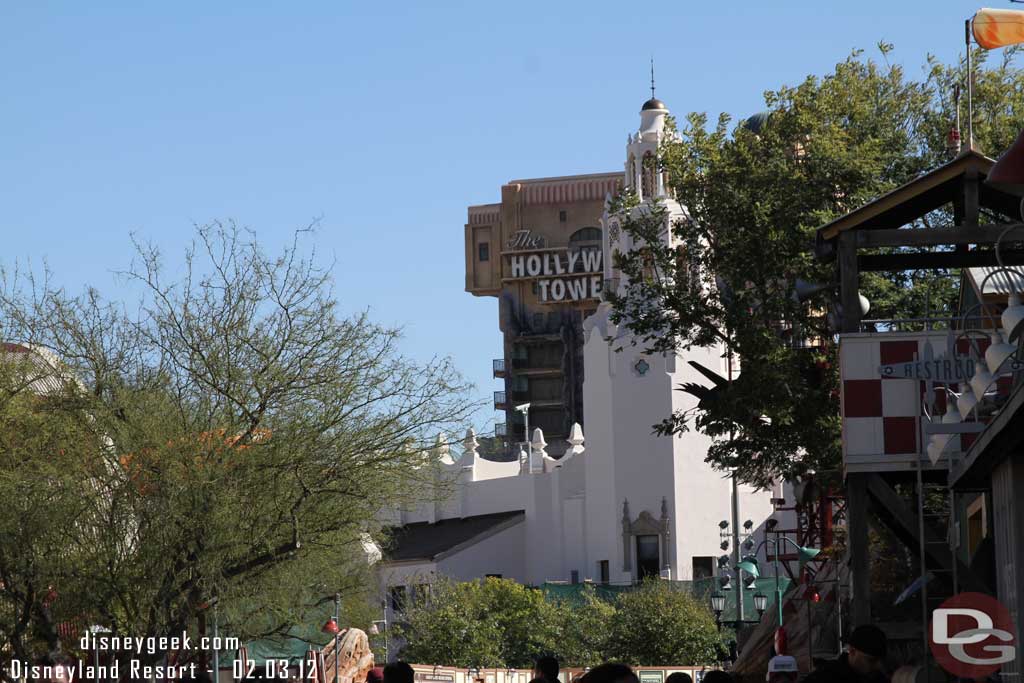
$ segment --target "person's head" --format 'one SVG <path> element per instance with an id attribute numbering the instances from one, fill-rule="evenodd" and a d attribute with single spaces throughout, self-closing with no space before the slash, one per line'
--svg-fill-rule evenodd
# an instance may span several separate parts
<path id="1" fill-rule="evenodd" d="M 37 664 L 42 667 L 43 672 L 49 674 L 48 680 L 52 683 L 70 683 L 73 679 L 73 671 L 75 667 L 75 661 L 67 655 L 60 652 L 56 652 L 48 656 L 38 659 Z"/>
<path id="2" fill-rule="evenodd" d="M 714 670 L 712 671 L 707 671 L 702 678 L 702 683 L 733 683 L 733 680 L 730 674 L 724 671 L 718 670 Z"/>
<path id="3" fill-rule="evenodd" d="M 536 660 L 533 674 L 535 678 L 544 678 L 550 683 L 554 683 L 558 680 L 559 666 L 557 659 L 552 656 L 543 656 Z"/>
<path id="4" fill-rule="evenodd" d="M 880 670 L 887 651 L 887 639 L 883 631 L 874 625 L 863 625 L 855 628 L 849 637 L 847 642 L 848 660 L 850 667 L 862 675 L 871 673 Z"/>
<path id="5" fill-rule="evenodd" d="M 581 678 L 581 683 L 639 683 L 639 679 L 630 667 L 624 664 L 618 663 L 606 663 L 593 668 Z"/>
<path id="6" fill-rule="evenodd" d="M 383 683 L 414 683 L 414 671 L 408 663 L 399 661 L 388 664 L 383 668 Z"/>
<path id="7" fill-rule="evenodd" d="M 766 679 L 769 683 L 796 683 L 799 675 L 799 671 L 795 657 L 784 655 L 777 655 L 769 661 Z"/>
<path id="8" fill-rule="evenodd" d="M 688 673 L 682 672 L 674 672 L 667 677 L 665 683 L 693 683 L 692 677 Z"/>
<path id="9" fill-rule="evenodd" d="M 384 683 L 384 672 L 383 667 L 373 667 L 367 672 L 366 683 Z"/>

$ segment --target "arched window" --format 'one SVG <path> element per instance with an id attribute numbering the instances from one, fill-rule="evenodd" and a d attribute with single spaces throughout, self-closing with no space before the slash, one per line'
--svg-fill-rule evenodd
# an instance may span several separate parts
<path id="1" fill-rule="evenodd" d="M 629 171 L 628 186 L 631 187 L 635 190 L 635 184 L 637 176 L 636 159 L 632 154 L 629 159 L 629 163 L 628 165 Z"/>
<path id="2" fill-rule="evenodd" d="M 651 152 L 646 152 L 643 158 L 642 181 L 641 195 L 644 199 L 648 199 L 654 197 L 654 182 L 656 170 L 656 160 Z"/>
<path id="3" fill-rule="evenodd" d="M 569 239 L 570 244 L 581 242 L 600 242 L 602 238 L 602 233 L 600 228 L 594 227 L 585 227 L 573 233 Z"/>

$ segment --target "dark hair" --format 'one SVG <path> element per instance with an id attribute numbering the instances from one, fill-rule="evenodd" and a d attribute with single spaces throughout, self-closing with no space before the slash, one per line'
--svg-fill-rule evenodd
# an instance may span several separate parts
<path id="1" fill-rule="evenodd" d="M 631 668 L 625 664 L 617 663 L 605 663 L 592 669 L 581 678 L 582 683 L 639 683 L 639 680 Z"/>
<path id="2" fill-rule="evenodd" d="M 549 683 L 556 683 L 559 672 L 559 664 L 557 659 L 552 656 L 542 656 L 536 660 L 535 666 L 535 670 L 539 672 Z"/>
<path id="3" fill-rule="evenodd" d="M 414 671 L 408 663 L 400 661 L 388 664 L 384 667 L 383 674 L 384 683 L 414 683 Z"/>
<path id="4" fill-rule="evenodd" d="M 702 679 L 702 683 L 733 683 L 733 678 L 729 673 L 719 670 L 713 670 L 705 673 Z"/>
<path id="5" fill-rule="evenodd" d="M 693 683 L 693 679 L 688 673 L 678 671 L 669 675 L 666 679 L 665 683 Z"/>

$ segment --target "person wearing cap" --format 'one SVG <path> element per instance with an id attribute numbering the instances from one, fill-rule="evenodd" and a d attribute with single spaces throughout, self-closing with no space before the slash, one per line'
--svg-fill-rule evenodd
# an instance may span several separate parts
<path id="1" fill-rule="evenodd" d="M 813 672 L 806 678 L 804 683 L 888 683 L 889 679 L 884 673 L 883 664 L 887 650 L 887 640 L 883 631 L 874 625 L 862 625 L 854 629 L 847 641 L 847 652 Z"/>
<path id="2" fill-rule="evenodd" d="M 777 655 L 769 661 L 766 679 L 769 683 L 796 683 L 799 675 L 799 669 L 795 658 L 787 655 Z"/>
<path id="3" fill-rule="evenodd" d="M 384 679 L 384 672 L 383 667 L 373 667 L 367 672 L 366 683 L 383 683 Z"/>

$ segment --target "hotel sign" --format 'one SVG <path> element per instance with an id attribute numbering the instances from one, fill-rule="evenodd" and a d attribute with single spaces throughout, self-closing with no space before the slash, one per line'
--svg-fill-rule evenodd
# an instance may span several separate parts
<path id="1" fill-rule="evenodd" d="M 509 257 L 510 276 L 506 281 L 530 281 L 536 283 L 538 297 L 541 303 L 558 303 L 599 299 L 603 280 L 602 251 L 594 246 L 572 250 L 565 248 L 543 248 L 543 237 L 532 235 L 528 229 L 517 233 L 509 240 L 508 247 L 513 250 L 504 253 Z"/>

